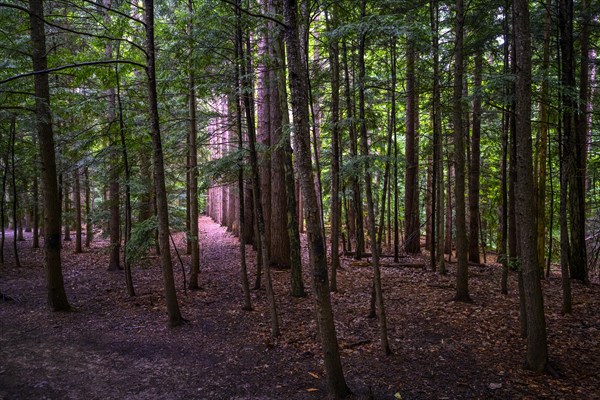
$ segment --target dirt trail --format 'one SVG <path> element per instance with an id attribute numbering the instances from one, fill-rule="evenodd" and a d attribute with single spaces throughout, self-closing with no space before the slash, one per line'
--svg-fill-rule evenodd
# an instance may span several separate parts
<path id="1" fill-rule="evenodd" d="M 273 274 L 283 337 L 271 340 L 264 291 L 251 291 L 255 311 L 242 311 L 239 272 L 239 246 L 236 238 L 204 216 L 200 220 L 201 265 L 200 282 L 202 290 L 184 294 L 181 267 L 174 256 L 178 293 L 182 314 L 191 322 L 175 329 L 167 328 L 159 262 L 157 257 L 148 258 L 133 268 L 136 298 L 126 296 L 123 272 L 108 273 L 107 242 L 98 240 L 83 254 L 73 254 L 73 242 L 64 243 L 63 266 L 68 297 L 77 312 L 53 313 L 47 311 L 42 251 L 30 249 L 31 240 L 20 243 L 22 268 L 15 269 L 7 249 L 7 263 L 0 267 L 0 293 L 16 298 L 15 302 L 0 302 L 0 399 L 320 399 L 325 397 L 325 382 L 313 314 L 313 298 L 296 299 L 289 296 L 289 272 L 275 270 Z M 367 318 L 372 272 L 367 263 L 354 263 L 345 258 L 338 279 L 339 292 L 332 295 L 342 359 L 347 380 L 356 398 L 367 398 L 371 391 L 377 399 L 500 399 L 527 398 L 596 399 L 600 393 L 597 368 L 600 363 L 600 287 L 574 285 L 574 316 L 560 315 L 560 279 L 556 276 L 544 281 L 551 360 L 562 376 L 558 379 L 522 370 L 525 342 L 518 335 L 518 306 L 515 276 L 511 276 L 509 297 L 498 294 L 499 270 L 496 265 L 470 268 L 471 305 L 449 301 L 454 293 L 454 265 L 445 277 L 417 268 L 382 268 L 390 338 L 395 355 L 387 357 L 379 350 L 377 320 Z M 254 254 L 248 245 L 247 252 L 251 281 L 255 274 Z M 175 237 L 181 253 L 184 246 L 182 233 Z M 306 267 L 304 273 L 306 287 L 310 287 L 310 277 Z M 188 256 L 182 255 L 186 270 L 189 266 Z"/>

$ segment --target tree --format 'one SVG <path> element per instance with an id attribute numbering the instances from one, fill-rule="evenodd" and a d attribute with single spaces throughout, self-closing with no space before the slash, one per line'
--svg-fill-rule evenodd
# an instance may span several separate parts
<path id="1" fill-rule="evenodd" d="M 416 79 L 416 68 L 417 52 L 416 45 L 413 38 L 409 38 L 407 53 L 406 70 L 406 145 L 405 149 L 406 159 L 405 182 L 405 237 L 404 248 L 407 253 L 415 254 L 420 253 L 420 233 L 418 168 L 418 114 Z"/>
<path id="2" fill-rule="evenodd" d="M 312 268 L 313 282 L 317 319 L 324 358 L 328 389 L 331 395 L 335 397 L 346 397 L 350 392 L 344 378 L 333 317 L 329 288 L 325 243 L 321 228 L 320 215 L 314 184 L 310 153 L 310 133 L 308 123 L 308 78 L 301 58 L 298 19 L 298 6 L 296 0 L 284 0 L 285 37 L 287 48 L 288 69 L 294 118 L 294 141 L 297 154 L 299 178 L 301 184 L 307 223 L 307 236 L 309 251 L 309 262 Z"/>
<path id="3" fill-rule="evenodd" d="M 457 272 L 456 281 L 456 291 L 455 300 L 460 301 L 470 301 L 468 286 L 467 237 L 466 230 L 465 205 L 465 155 L 462 102 L 463 86 L 463 46 L 464 24 L 464 7 L 463 0 L 457 0 L 455 14 L 455 44 L 454 77 L 453 111 L 454 141 L 455 146 L 454 153 L 455 174 L 456 180 L 455 187 L 456 221 Z"/>
<path id="4" fill-rule="evenodd" d="M 148 89 L 148 100 L 153 150 L 154 182 L 158 221 L 158 234 L 165 293 L 165 299 L 171 328 L 180 325 L 185 321 L 182 317 L 179 308 L 174 281 L 172 262 L 169 239 L 170 235 L 169 228 L 169 219 L 167 197 L 166 193 L 163 154 L 159 121 L 155 63 L 154 22 L 154 0 L 144 0 L 145 12 L 146 48 L 146 70 Z"/>
<path id="5" fill-rule="evenodd" d="M 518 231 L 520 244 L 520 260 L 522 270 L 527 323 L 527 367 L 535 371 L 544 371 L 548 362 L 546 327 L 545 322 L 544 309 L 536 245 L 535 207 L 533 184 L 533 172 L 531 130 L 531 41 L 529 22 L 529 6 L 527 0 L 513 0 L 516 57 L 515 62 L 517 67 L 515 96 L 516 102 L 515 116 L 516 130 L 517 163 L 516 202 L 517 217 L 520 223 Z"/>
<path id="6" fill-rule="evenodd" d="M 44 27 L 44 9 L 42 0 L 29 0 L 29 13 L 33 68 L 34 72 L 38 72 L 34 77 L 36 112 L 36 125 L 39 143 L 44 201 L 44 236 L 46 277 L 49 307 L 54 311 L 71 311 L 65 290 L 60 257 L 61 253 L 60 242 L 60 206 L 58 194 L 55 152 L 48 77 L 48 73 L 42 72 L 47 70 L 47 60 L 46 37 Z"/>

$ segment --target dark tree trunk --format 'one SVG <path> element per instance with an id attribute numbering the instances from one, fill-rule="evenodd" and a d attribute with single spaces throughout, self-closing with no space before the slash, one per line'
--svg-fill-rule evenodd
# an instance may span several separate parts
<path id="1" fill-rule="evenodd" d="M 15 260 L 15 265 L 18 269 L 21 267 L 17 244 L 18 240 L 18 228 L 19 224 L 18 207 L 18 198 L 15 171 L 15 151 L 16 129 L 16 117 L 13 115 L 11 119 L 10 152 L 11 156 L 12 199 L 13 213 L 13 249 Z"/>
<path id="2" fill-rule="evenodd" d="M 285 57 L 283 49 L 283 32 L 282 28 L 270 20 L 267 26 L 270 34 L 269 41 L 270 69 L 269 74 L 270 116 L 271 170 L 271 201 L 270 258 L 271 264 L 281 268 L 291 268 L 291 244 L 289 236 L 287 214 L 287 189 L 285 171 L 285 148 L 281 145 L 286 139 L 286 131 L 289 121 L 287 103 L 287 94 L 285 90 Z M 268 0 L 269 13 L 280 15 L 282 11 L 282 5 L 280 0 Z"/>
<path id="3" fill-rule="evenodd" d="M 354 171 L 350 177 L 350 183 L 352 194 L 352 211 L 354 216 L 353 220 L 355 229 L 355 248 L 354 259 L 360 259 L 364 250 L 364 236 L 362 199 L 358 174 Z M 354 114 L 352 96 L 352 89 L 350 85 L 350 77 L 348 61 L 348 53 L 345 39 L 342 43 L 343 61 L 345 84 L 346 110 L 347 112 L 350 146 L 350 157 L 352 161 L 355 161 L 358 155 L 356 130 L 356 126 L 354 120 Z"/>
<path id="4" fill-rule="evenodd" d="M 92 204 L 90 182 L 89 175 L 89 171 L 88 167 L 84 167 L 84 172 L 85 198 L 86 218 L 86 234 L 85 247 L 89 248 L 93 239 L 92 211 Z"/>
<path id="5" fill-rule="evenodd" d="M 540 282 L 539 265 L 537 261 L 535 214 L 531 133 L 531 41 L 529 25 L 529 12 L 527 0 L 513 0 L 514 18 L 517 69 L 515 98 L 516 102 L 515 116 L 516 120 L 517 158 L 517 167 L 516 208 L 520 225 L 518 230 L 527 320 L 527 367 L 538 372 L 545 370 L 547 362 L 547 340 L 542 291 Z"/>
<path id="6" fill-rule="evenodd" d="M 131 238 L 132 222 L 131 191 L 131 176 L 125 136 L 125 126 L 123 116 L 123 110 L 121 98 L 121 91 L 119 69 L 119 65 L 115 63 L 115 77 L 117 84 L 116 96 L 118 109 L 120 143 L 121 147 L 121 152 L 125 175 L 125 219 L 124 240 L 123 263 L 125 271 L 126 288 L 129 296 L 135 296 L 131 267 L 131 262 L 128 258 L 127 250 L 127 246 Z"/>
<path id="7" fill-rule="evenodd" d="M 481 93 L 482 74 L 483 64 L 483 51 L 480 46 L 475 56 L 474 78 L 473 87 L 474 98 L 473 101 L 473 116 L 471 142 L 471 156 L 469 174 L 469 261 L 478 264 L 480 263 L 479 240 L 479 225 L 480 181 L 480 157 L 481 115 L 482 114 Z"/>
<path id="8" fill-rule="evenodd" d="M 65 173 L 62 183 L 63 192 L 62 194 L 62 198 L 64 201 L 64 209 L 62 213 L 64 225 L 64 241 L 71 241 L 71 208 L 69 184 L 69 175 Z"/>
<path id="9" fill-rule="evenodd" d="M 189 163 L 189 203 L 190 229 L 190 238 L 189 242 L 190 246 L 190 274 L 189 289 L 199 289 L 198 278 L 200 266 L 198 220 L 199 215 L 198 196 L 198 171 L 197 164 L 198 160 L 197 147 L 197 129 L 196 106 L 195 77 L 193 71 L 193 61 L 192 47 L 190 47 L 190 62 L 188 76 L 188 93 L 189 127 L 188 138 L 190 146 L 188 151 Z M 188 30 L 191 38 L 193 33 L 193 26 L 191 20 L 193 13 L 193 4 L 192 0 L 188 0 L 188 8 L 190 15 L 190 20 Z"/>
<path id="10" fill-rule="evenodd" d="M 51 118 L 49 86 L 47 72 L 34 75 L 37 129 L 40 149 L 41 169 L 44 197 L 45 259 L 47 288 L 49 306 L 54 311 L 67 311 L 71 310 L 65 291 L 60 256 L 60 206 L 58 193 L 54 142 Z M 29 0 L 33 71 L 43 71 L 47 69 L 47 53 L 45 40 L 43 0 Z"/>
<path id="11" fill-rule="evenodd" d="M 462 102 L 463 84 L 463 47 L 464 25 L 464 9 L 463 0 L 456 0 L 456 9 L 455 25 L 456 33 L 454 77 L 453 111 L 454 139 L 455 146 L 454 153 L 456 182 L 455 183 L 456 227 L 457 265 L 456 288 L 455 300 L 460 301 L 470 301 L 468 282 L 468 248 L 466 228 L 465 207 L 465 146 Z"/>
<path id="12" fill-rule="evenodd" d="M 240 231 L 239 235 L 240 249 L 240 275 L 243 292 L 243 302 L 242 309 L 248 311 L 252 310 L 249 281 L 248 277 L 246 259 L 246 240 L 243 230 L 245 219 L 244 188 L 244 172 L 243 143 L 242 122 L 241 91 L 237 90 L 235 99 L 236 105 L 236 126 L 239 156 L 238 161 L 238 194 L 239 216 Z M 243 39 L 241 23 L 241 13 L 240 6 L 241 0 L 238 0 L 236 11 L 236 35 L 235 50 L 236 62 L 235 67 L 236 83 L 241 89 L 242 85 L 242 73 L 244 70 L 243 64 L 244 62 Z"/>
<path id="13" fill-rule="evenodd" d="M 74 197 L 76 217 L 75 236 L 75 253 L 82 253 L 82 219 L 81 192 L 80 175 L 79 168 L 76 168 L 74 172 Z"/>
<path id="14" fill-rule="evenodd" d="M 155 61 L 154 28 L 154 0 L 144 0 L 145 11 L 147 64 L 146 71 L 148 82 L 148 98 L 153 150 L 154 182 L 157 209 L 159 244 L 165 291 L 165 298 L 170 326 L 180 325 L 184 322 L 179 309 L 174 280 L 169 238 L 169 222 L 167 196 L 165 185 L 165 177 L 163 161 L 163 154 L 159 121 L 157 97 Z"/>
<path id="15" fill-rule="evenodd" d="M 331 209 L 330 213 L 331 219 L 331 268 L 330 289 L 333 293 L 337 291 L 337 271 L 340 267 L 339 250 L 339 240 L 341 221 L 340 194 L 339 196 L 340 184 L 340 153 L 339 105 L 340 78 L 339 67 L 339 46 L 337 38 L 331 37 L 329 44 L 329 48 L 331 72 L 331 141 L 332 145 L 331 162 Z M 333 16 L 331 21 L 328 20 L 328 31 L 336 30 L 337 26 L 337 10 L 334 8 Z"/>
<path id="16" fill-rule="evenodd" d="M 299 170 L 299 179 L 302 186 L 302 191 L 307 220 L 307 238 L 309 250 L 309 262 L 312 267 L 313 285 L 314 290 L 317 319 L 324 357 L 324 363 L 327 379 L 329 393 L 335 397 L 344 397 L 350 393 L 343 374 L 335 328 L 329 289 L 325 241 L 322 234 L 318 203 L 315 190 L 310 155 L 310 133 L 308 123 L 308 78 L 301 58 L 298 19 L 298 9 L 296 0 L 284 0 L 284 12 L 286 27 L 286 33 L 287 55 L 292 104 L 294 116 L 294 134 Z"/>
<path id="17" fill-rule="evenodd" d="M 280 335 L 279 323 L 269 264 L 269 249 L 265 238 L 266 234 L 265 219 L 264 220 L 261 198 L 261 185 L 258 156 L 256 145 L 257 140 L 252 110 L 251 101 L 251 91 L 247 89 L 251 87 L 251 83 L 249 82 L 247 70 L 242 62 L 242 72 L 241 70 L 243 96 L 246 114 L 249 144 L 249 151 L 251 167 L 253 188 L 253 193 L 254 213 L 256 217 L 257 235 L 260 251 L 260 257 L 257 257 L 257 263 L 262 266 L 265 272 L 266 289 L 271 321 L 271 333 L 272 337 L 276 337 Z M 247 60 L 251 55 L 247 53 L 243 55 Z M 261 275 L 257 272 L 258 277 Z"/>
<path id="18" fill-rule="evenodd" d="M 380 335 L 383 352 L 387 355 L 391 354 L 391 348 L 388 341 L 386 316 L 383 295 L 379 262 L 379 247 L 377 243 L 377 230 L 375 212 L 375 203 L 372 191 L 372 174 L 370 169 L 369 156 L 369 147 L 367 135 L 366 118 L 365 91 L 365 46 L 366 32 L 362 31 L 359 40 L 359 54 L 358 58 L 359 76 L 359 109 L 360 131 L 361 155 L 364 158 L 362 171 L 364 175 L 369 227 L 370 244 L 372 256 L 372 261 L 374 273 L 374 278 L 373 282 L 377 309 L 377 314 L 380 327 Z M 361 5 L 361 21 L 364 21 L 366 10 L 366 0 L 362 0 Z M 385 201 L 385 192 L 382 200 Z"/>
<path id="19" fill-rule="evenodd" d="M 442 141 L 441 91 L 439 80 L 439 7 L 434 1 L 430 2 L 431 24 L 433 35 L 433 104 L 432 112 L 433 128 L 433 183 L 432 202 L 433 206 L 432 213 L 432 238 L 433 240 L 431 253 L 432 261 L 432 269 L 435 268 L 435 262 L 439 263 L 439 270 L 440 274 L 445 274 L 446 270 L 444 254 L 444 198 L 443 165 L 442 154 L 443 150 Z M 436 247 L 437 245 L 437 261 L 435 258 Z"/>
<path id="20" fill-rule="evenodd" d="M 40 228 L 39 213 L 39 194 L 38 171 L 38 161 L 37 156 L 34 162 L 34 170 L 35 172 L 33 184 L 33 232 L 32 247 L 35 249 L 39 248 L 39 232 Z M 34 140 L 34 143 L 37 147 L 37 140 Z"/>
<path id="21" fill-rule="evenodd" d="M 407 253 L 414 254 L 420 253 L 420 224 L 418 194 L 419 190 L 418 177 L 418 134 L 417 130 L 418 120 L 418 111 L 416 87 L 416 69 L 417 50 L 414 41 L 410 40 L 408 44 L 406 67 L 406 145 L 405 149 L 406 159 L 405 184 L 405 235 L 404 248 Z"/>

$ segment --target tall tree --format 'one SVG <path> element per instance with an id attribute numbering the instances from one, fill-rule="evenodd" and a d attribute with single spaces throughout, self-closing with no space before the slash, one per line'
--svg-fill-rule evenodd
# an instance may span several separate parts
<path id="1" fill-rule="evenodd" d="M 456 290 L 455 301 L 470 301 L 468 286 L 468 265 L 467 252 L 468 248 L 466 228 L 465 207 L 465 146 L 462 99 L 463 89 L 463 73 L 464 69 L 463 60 L 464 20 L 464 0 L 457 0 L 455 14 L 455 51 L 453 109 L 454 141 L 455 187 L 456 221 L 457 272 L 456 279 Z"/>
<path id="2" fill-rule="evenodd" d="M 533 184 L 533 172 L 531 130 L 531 81 L 532 77 L 531 56 L 531 38 L 529 16 L 529 5 L 527 0 L 513 0 L 516 55 L 515 63 L 517 67 L 515 96 L 516 102 L 515 116 L 516 122 L 517 165 L 516 200 L 517 215 L 520 225 L 518 230 L 520 245 L 520 256 L 522 269 L 527 321 L 527 367 L 536 371 L 543 371 L 546 367 L 548 358 L 547 353 L 547 340 L 543 300 L 537 256 L 536 241 L 535 208 Z"/>
<path id="3" fill-rule="evenodd" d="M 469 165 L 469 249 L 469 261 L 478 264 L 480 263 L 479 240 L 480 214 L 480 170 L 481 156 L 480 145 L 481 127 L 482 99 L 481 92 L 483 61 L 483 50 L 481 45 L 479 45 L 476 52 L 475 57 L 473 91 L 474 95 L 473 104 L 473 115 L 471 141 L 471 159 Z"/>
<path id="4" fill-rule="evenodd" d="M 62 271 L 60 253 L 60 205 L 58 193 L 55 152 L 48 77 L 47 68 L 47 58 L 46 37 L 44 27 L 44 9 L 43 0 L 29 0 L 29 13 L 33 68 L 34 72 L 38 72 L 34 77 L 36 112 L 36 124 L 39 142 L 44 200 L 44 226 L 46 279 L 48 294 L 48 301 L 50 308 L 54 311 L 70 311 L 71 308 L 66 295 Z"/>
<path id="5" fill-rule="evenodd" d="M 335 397 L 343 397 L 351 393 L 344 378 L 335 328 L 329 288 L 325 241 L 322 234 L 319 208 L 314 185 L 314 178 L 312 170 L 310 151 L 310 133 L 308 123 L 308 77 L 302 61 L 300 50 L 300 42 L 298 18 L 298 6 L 296 0 L 284 0 L 285 37 L 287 46 L 287 57 L 294 123 L 294 139 L 299 169 L 299 177 L 302 188 L 307 224 L 307 239 L 309 250 L 309 260 L 312 270 L 317 320 L 323 353 L 329 393 Z"/>
<path id="6" fill-rule="evenodd" d="M 146 71 L 148 87 L 148 98 L 153 150 L 154 182 L 158 221 L 158 235 L 165 293 L 165 298 L 170 326 L 174 327 L 180 325 L 185 321 L 181 315 L 176 293 L 169 239 L 170 235 L 169 228 L 169 220 L 167 196 L 165 185 L 165 176 L 162 145 L 158 109 L 158 103 L 156 81 L 154 26 L 154 0 L 144 0 L 146 40 Z"/>
<path id="7" fill-rule="evenodd" d="M 379 249 L 377 237 L 377 229 L 375 213 L 375 203 L 372 186 L 372 176 L 369 158 L 369 146 L 367 134 L 366 117 L 365 90 L 365 53 L 366 31 L 364 28 L 360 33 L 359 42 L 359 53 L 358 57 L 359 79 L 359 111 L 361 155 L 364 158 L 362 171 L 364 176 L 369 226 L 370 246 L 371 248 L 374 277 L 373 283 L 375 291 L 375 297 L 377 308 L 377 314 L 380 327 L 381 346 L 385 354 L 391 354 L 391 348 L 388 341 L 386 316 L 383 295 L 379 262 Z M 361 20 L 363 24 L 366 16 L 366 0 L 362 0 L 361 5 Z M 385 191 L 382 201 L 385 202 Z M 383 217 L 380 222 L 383 224 Z"/>
<path id="8" fill-rule="evenodd" d="M 339 61 L 339 42 L 336 36 L 332 35 L 329 40 L 329 60 L 331 68 L 331 141 L 332 145 L 331 164 L 331 209 L 330 213 L 331 223 L 331 269 L 330 290 L 333 292 L 337 291 L 337 271 L 340 267 L 339 250 L 339 241 L 341 221 L 340 192 L 340 153 L 339 104 L 340 84 Z M 328 30 L 331 31 L 335 30 L 337 26 L 337 10 L 333 9 L 332 19 L 327 15 Z"/>
<path id="9" fill-rule="evenodd" d="M 416 68 L 417 50 L 414 38 L 408 38 L 408 44 L 406 66 L 406 140 L 405 153 L 406 159 L 405 182 L 405 229 L 404 248 L 407 253 L 415 254 L 420 252 L 420 227 L 419 208 L 418 145 L 418 113 L 416 79 Z"/>
<path id="10" fill-rule="evenodd" d="M 190 64 L 188 67 L 188 103 L 189 125 L 188 137 L 189 143 L 188 155 L 189 159 L 189 195 L 190 235 L 191 271 L 189 285 L 189 289 L 198 289 L 198 279 L 200 259 L 199 254 L 199 242 L 198 219 L 199 210 L 198 203 L 198 172 L 197 165 L 198 161 L 197 138 L 196 98 L 195 79 L 193 60 L 194 60 L 193 45 L 193 25 L 192 18 L 194 13 L 192 0 L 188 0 L 188 10 L 190 20 L 188 24 L 188 33 L 190 36 Z"/>

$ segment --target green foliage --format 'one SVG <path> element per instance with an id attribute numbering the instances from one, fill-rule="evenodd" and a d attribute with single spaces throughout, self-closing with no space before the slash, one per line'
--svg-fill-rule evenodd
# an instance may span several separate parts
<path id="1" fill-rule="evenodd" d="M 127 260 L 133 263 L 138 262 L 144 258 L 155 243 L 154 237 L 158 224 L 156 216 L 135 224 L 132 228 L 131 237 L 126 246 Z"/>

